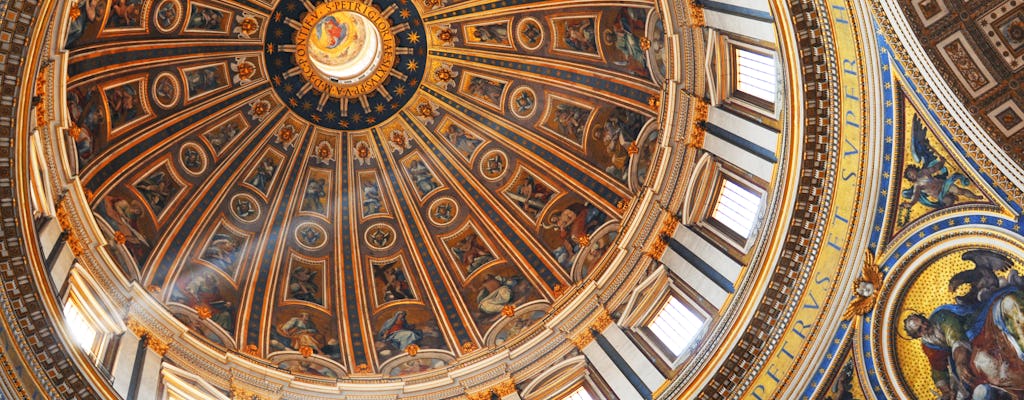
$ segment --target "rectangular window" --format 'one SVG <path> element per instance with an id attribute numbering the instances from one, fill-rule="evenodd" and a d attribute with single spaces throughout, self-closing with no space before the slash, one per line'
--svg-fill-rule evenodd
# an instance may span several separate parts
<path id="1" fill-rule="evenodd" d="M 776 100 L 777 86 L 776 65 L 772 56 L 749 51 L 741 48 L 736 48 L 737 83 L 736 90 L 748 94 L 769 104 L 774 104 Z"/>
<path id="2" fill-rule="evenodd" d="M 583 385 L 581 386 L 569 394 L 562 398 L 562 400 L 593 400 L 593 398 Z"/>
<path id="3" fill-rule="evenodd" d="M 723 179 L 718 199 L 712 217 L 714 219 L 737 234 L 744 239 L 748 238 L 755 225 L 757 214 L 761 204 L 761 196 L 727 179 Z"/>
<path id="4" fill-rule="evenodd" d="M 670 295 L 668 299 L 650 323 L 648 327 L 674 356 L 679 357 L 696 337 L 703 324 L 703 320 L 675 297 Z"/>
<path id="5" fill-rule="evenodd" d="M 73 340 L 87 352 L 92 356 L 95 344 L 98 336 L 98 332 L 95 328 L 82 313 L 77 304 L 70 300 L 65 303 L 63 310 L 67 328 Z"/>

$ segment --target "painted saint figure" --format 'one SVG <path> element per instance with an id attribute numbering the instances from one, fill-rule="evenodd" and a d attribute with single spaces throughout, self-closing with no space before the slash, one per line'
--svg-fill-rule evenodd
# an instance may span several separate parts
<path id="1" fill-rule="evenodd" d="M 318 179 L 311 179 L 307 182 L 301 206 L 302 211 L 312 211 L 320 213 L 325 213 L 326 184 L 326 180 L 322 178 Z"/>
<path id="2" fill-rule="evenodd" d="M 915 312 L 906 317 L 903 322 L 905 331 L 910 338 L 920 340 L 922 349 L 931 369 L 931 377 L 941 399 L 1024 399 L 1024 356 L 1020 349 L 1024 348 L 1024 281 L 1016 270 L 1011 270 L 1013 263 L 1006 255 L 985 249 L 966 251 L 961 258 L 974 263 L 975 269 L 962 271 L 950 278 L 949 292 L 958 292 L 961 286 L 970 285 L 970 291 L 956 298 L 956 303 L 939 306 L 928 316 Z M 993 272 L 1010 270 L 1004 278 L 997 277 Z"/>
<path id="3" fill-rule="evenodd" d="M 292 349 L 299 351 L 304 347 L 312 349 L 314 353 L 323 354 L 322 347 L 324 339 L 318 328 L 307 312 L 300 312 L 299 315 L 292 317 L 279 327 L 279 331 L 290 340 L 290 345 Z"/>
<path id="4" fill-rule="evenodd" d="M 322 304 L 322 300 L 320 297 L 319 285 L 316 281 L 319 271 L 302 266 L 297 266 L 291 271 L 288 289 L 288 297 L 292 299 L 300 300 L 318 304 Z"/>
<path id="5" fill-rule="evenodd" d="M 418 342 L 423 336 L 422 331 L 416 329 L 414 325 L 407 321 L 406 316 L 406 311 L 397 311 L 392 317 L 385 321 L 377 335 L 378 339 L 384 343 L 400 351 L 404 351 L 408 346 Z"/>

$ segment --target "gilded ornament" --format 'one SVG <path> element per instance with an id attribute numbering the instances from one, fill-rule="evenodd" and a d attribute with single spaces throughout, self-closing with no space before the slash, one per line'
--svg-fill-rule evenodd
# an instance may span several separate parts
<path id="1" fill-rule="evenodd" d="M 636 142 L 632 142 L 627 149 L 627 153 L 631 156 L 637 155 L 639 151 L 639 147 Z"/>
<path id="2" fill-rule="evenodd" d="M 574 237 L 574 240 L 582 247 L 589 245 L 591 242 L 590 236 L 586 235 L 581 235 Z"/>
<path id="3" fill-rule="evenodd" d="M 702 27 L 706 25 L 705 17 L 703 7 L 696 1 L 692 1 L 688 3 L 689 18 L 691 26 L 696 27 Z"/>
<path id="4" fill-rule="evenodd" d="M 470 352 L 477 350 L 479 347 L 476 343 L 472 342 L 466 342 L 462 344 L 462 350 L 467 353 Z"/>
<path id="5" fill-rule="evenodd" d="M 447 82 L 453 80 L 452 71 L 445 68 L 440 68 L 435 71 L 435 77 L 438 81 Z"/>
<path id="6" fill-rule="evenodd" d="M 405 350 L 409 356 L 415 357 L 418 352 L 419 352 L 420 348 L 419 346 L 415 344 L 411 344 L 405 348 Z"/>
<path id="7" fill-rule="evenodd" d="M 127 237 L 126 236 L 123 232 L 118 231 L 114 233 L 113 238 L 116 243 L 120 245 L 124 245 L 127 241 Z"/>
<path id="8" fill-rule="evenodd" d="M 148 332 L 144 326 L 135 319 L 128 319 L 125 323 L 127 329 L 133 333 L 136 337 L 141 338 L 148 336 Z"/>
<path id="9" fill-rule="evenodd" d="M 311 357 L 314 353 L 314 351 L 312 347 L 308 346 L 301 346 L 299 349 L 299 353 L 305 358 Z"/>
<path id="10" fill-rule="evenodd" d="M 556 298 L 561 297 L 564 293 L 566 289 L 566 287 L 560 284 L 555 284 L 552 288 L 552 295 Z"/>
<path id="11" fill-rule="evenodd" d="M 355 366 L 355 373 L 360 374 L 367 374 L 371 372 L 369 365 L 365 363 L 361 363 Z"/>
<path id="12" fill-rule="evenodd" d="M 82 130 L 78 125 L 71 121 L 71 125 L 68 129 L 68 133 L 69 135 L 73 140 L 77 141 L 81 138 Z"/>
<path id="13" fill-rule="evenodd" d="M 425 118 L 430 118 L 434 117 L 434 111 L 432 106 L 428 103 L 423 102 L 419 105 L 417 109 L 419 115 Z"/>
<path id="14" fill-rule="evenodd" d="M 148 285 L 147 288 L 146 288 L 149 293 L 154 293 L 152 294 L 158 293 L 161 289 L 161 287 L 156 285 Z"/>
<path id="15" fill-rule="evenodd" d="M 258 357 L 259 355 L 259 351 L 257 346 L 253 344 L 250 344 L 246 345 L 243 351 L 244 353 L 254 357 Z"/>
<path id="16" fill-rule="evenodd" d="M 867 313 L 874 309 L 877 299 L 877 293 L 882 283 L 883 277 L 876 262 L 874 254 L 869 250 L 867 250 L 861 276 L 855 283 L 853 289 L 856 298 L 849 306 L 843 315 L 843 319 L 850 319 Z"/>
<path id="17" fill-rule="evenodd" d="M 492 392 L 496 394 L 501 397 L 507 396 L 517 392 L 517 390 L 515 386 L 515 382 L 511 379 L 499 383 L 492 388 Z"/>
<path id="18" fill-rule="evenodd" d="M 250 391 L 249 391 L 237 386 L 233 385 L 232 384 L 231 391 L 232 400 L 262 400 L 262 397 Z"/>
<path id="19" fill-rule="evenodd" d="M 650 50 L 651 46 L 651 41 L 647 37 L 643 37 L 641 38 L 640 39 L 640 46 L 641 50 L 646 51 Z"/>
<path id="20" fill-rule="evenodd" d="M 595 318 L 593 322 L 591 323 L 590 328 L 595 331 L 602 332 L 610 326 L 613 322 L 612 318 L 606 310 L 602 308 L 599 314 Z"/>
<path id="21" fill-rule="evenodd" d="M 491 399 L 491 390 L 485 390 L 483 391 L 475 392 L 471 393 L 467 393 L 467 400 L 487 400 Z"/>
<path id="22" fill-rule="evenodd" d="M 202 319 L 207 319 L 211 318 L 213 314 L 213 310 L 209 305 L 203 304 L 199 304 L 194 307 L 198 315 Z"/>
<path id="23" fill-rule="evenodd" d="M 576 347 L 580 350 L 582 350 L 594 340 L 593 334 L 589 328 L 582 330 L 576 334 L 571 337 L 570 340 L 573 344 Z"/>
<path id="24" fill-rule="evenodd" d="M 648 104 L 652 109 L 656 109 L 660 107 L 661 103 L 661 98 L 660 94 L 655 94 L 657 95 L 652 95 L 648 100 Z"/>
<path id="25" fill-rule="evenodd" d="M 244 17 L 239 17 L 239 23 L 237 28 L 240 33 L 245 35 L 245 37 L 251 37 L 258 31 L 259 27 L 258 21 L 253 17 L 248 16 Z"/>
<path id="26" fill-rule="evenodd" d="M 619 200 L 616 204 L 616 207 L 619 212 L 623 214 L 628 210 L 629 203 L 630 202 L 625 199 L 621 199 L 623 200 Z"/>
<path id="27" fill-rule="evenodd" d="M 515 305 L 511 304 L 508 304 L 503 307 L 501 312 L 503 316 L 508 317 L 510 318 L 515 316 L 516 308 L 515 310 Z"/>
<path id="28" fill-rule="evenodd" d="M 147 336 L 146 341 L 148 347 L 158 355 L 163 357 L 169 349 L 169 345 L 165 342 L 150 335 L 151 336 Z"/>

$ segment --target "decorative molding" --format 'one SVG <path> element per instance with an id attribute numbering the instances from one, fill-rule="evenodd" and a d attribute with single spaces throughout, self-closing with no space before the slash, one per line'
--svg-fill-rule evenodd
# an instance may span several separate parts
<path id="1" fill-rule="evenodd" d="M 660 260 L 667 249 L 668 241 L 673 235 L 678 228 L 681 221 L 679 217 L 665 211 L 661 219 L 660 227 L 652 242 L 648 244 L 646 254 L 654 260 Z"/>
<path id="2" fill-rule="evenodd" d="M 581 330 L 571 337 L 570 336 L 570 340 L 575 347 L 581 351 L 594 340 L 593 334 L 589 327 Z"/>
<path id="3" fill-rule="evenodd" d="M 690 0 L 692 1 L 687 2 L 687 10 L 688 12 L 690 25 L 694 27 L 704 27 L 706 23 L 703 7 L 695 0 Z"/>
<path id="4" fill-rule="evenodd" d="M 686 140 L 686 145 L 691 148 L 698 149 L 703 148 L 707 133 L 705 125 L 709 114 L 709 104 L 702 99 L 694 97 L 691 105 L 692 125 L 688 132 Z"/>

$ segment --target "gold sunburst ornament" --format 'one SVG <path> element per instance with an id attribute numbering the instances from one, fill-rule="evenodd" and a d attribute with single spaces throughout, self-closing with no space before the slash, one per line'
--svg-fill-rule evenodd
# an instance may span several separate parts
<path id="1" fill-rule="evenodd" d="M 875 258 L 874 254 L 867 249 L 861 277 L 855 282 L 853 290 L 856 298 L 849 306 L 844 314 L 843 319 L 851 319 L 857 316 L 865 314 L 874 309 L 877 299 L 877 293 L 882 284 L 883 277 Z"/>

